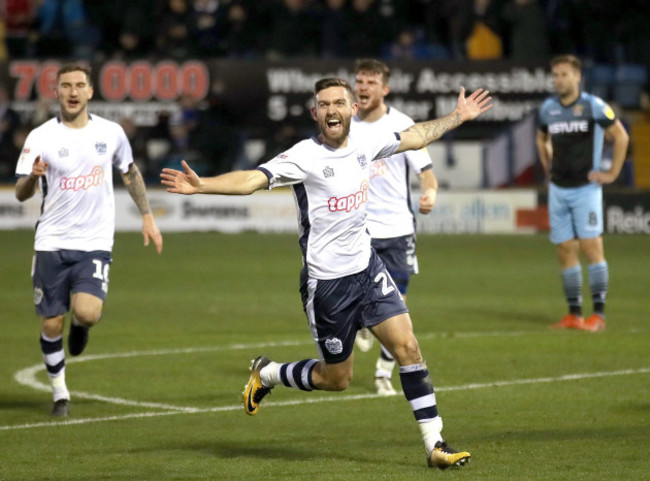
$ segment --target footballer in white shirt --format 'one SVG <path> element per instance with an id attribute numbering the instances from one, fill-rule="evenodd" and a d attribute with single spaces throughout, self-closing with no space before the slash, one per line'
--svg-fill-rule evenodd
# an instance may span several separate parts
<path id="1" fill-rule="evenodd" d="M 372 246 L 386 266 L 405 301 L 411 274 L 417 274 L 418 268 L 416 253 L 415 220 L 411 198 L 410 179 L 411 171 L 419 177 L 422 193 L 419 199 L 419 211 L 427 215 L 434 207 L 438 185 L 429 155 L 425 149 L 402 152 L 385 158 L 376 159 L 371 167 L 367 214 L 367 226 L 372 238 Z M 355 62 L 355 92 L 359 107 L 352 123 L 352 134 L 371 135 L 386 131 L 392 132 L 405 130 L 414 124 L 411 118 L 385 103 L 385 98 L 390 92 L 390 67 L 377 59 L 360 59 Z M 390 395 L 396 394 L 391 381 L 395 361 L 391 353 L 382 345 L 377 361 L 374 381 L 377 394 Z M 355 343 L 364 353 L 372 347 L 373 337 L 368 328 L 359 330 Z"/>
<path id="2" fill-rule="evenodd" d="M 250 415 L 257 414 L 262 399 L 277 385 L 309 391 L 316 390 L 340 391 L 347 388 L 352 377 L 354 340 L 358 329 L 369 327 L 382 344 L 388 348 L 398 363 L 403 392 L 409 402 L 422 433 L 428 466 L 442 468 L 465 465 L 471 455 L 465 451 L 456 451 L 444 442 L 441 434 L 442 421 L 438 413 L 432 382 L 418 346 L 407 309 L 383 263 L 371 247 L 365 221 L 371 161 L 399 152 L 422 148 L 465 121 L 472 119 L 491 108 L 489 93 L 480 89 L 466 97 L 462 88 L 454 112 L 439 119 L 416 124 L 401 132 L 367 136 L 350 133 L 351 120 L 358 108 L 351 85 L 343 79 L 325 78 L 316 82 L 312 115 L 318 126 L 319 135 L 303 141 L 254 170 L 230 172 L 216 177 L 201 178 L 182 160 L 182 170 L 164 168 L 160 179 L 170 193 L 248 195 L 258 190 L 287 185 L 293 186 L 298 213 L 300 244 L 303 255 L 303 268 L 301 274 L 301 294 L 311 333 L 318 352 L 318 358 L 285 363 L 274 362 L 262 355 L 253 360 L 250 377 L 242 396 L 245 412 Z"/>
<path id="3" fill-rule="evenodd" d="M 60 106 L 60 114 L 31 131 L 27 138 L 16 167 L 16 197 L 21 202 L 32 197 L 39 189 L 42 197 L 41 213 L 36 228 L 32 274 L 36 312 L 42 319 L 40 345 L 52 386 L 54 404 L 52 410 L 53 416 L 68 416 L 70 395 L 65 380 L 65 356 L 63 338 L 65 313 L 72 312 L 67 346 L 70 355 L 80 355 L 88 342 L 88 329 L 99 321 L 108 289 L 115 220 L 115 205 L 113 187 L 113 167 L 118 169 L 127 188 L 142 215 L 144 243 L 154 242 L 158 254 L 162 252 L 162 238 L 150 209 L 142 176 L 134 162 L 128 140 L 122 128 L 116 123 L 88 113 L 88 103 L 93 94 L 90 72 L 85 67 L 70 64 L 62 67 L 57 73 L 56 96 Z"/>

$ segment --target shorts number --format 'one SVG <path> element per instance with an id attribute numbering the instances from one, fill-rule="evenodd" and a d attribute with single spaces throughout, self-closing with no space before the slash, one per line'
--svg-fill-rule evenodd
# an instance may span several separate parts
<path id="1" fill-rule="evenodd" d="M 380 272 L 374 279 L 375 283 L 381 282 L 382 294 L 385 296 L 389 294 L 394 291 L 394 287 L 391 285 L 389 285 L 389 282 L 387 274 L 383 272 Z"/>
<path id="2" fill-rule="evenodd" d="M 93 259 L 93 263 L 94 263 L 96 268 L 92 278 L 103 280 L 104 282 L 108 282 L 109 274 L 109 270 L 110 264 L 103 264 L 101 260 L 97 259 Z"/>

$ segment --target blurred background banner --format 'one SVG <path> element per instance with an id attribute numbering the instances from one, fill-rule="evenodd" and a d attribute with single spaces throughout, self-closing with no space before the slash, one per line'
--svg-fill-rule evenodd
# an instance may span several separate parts
<path id="1" fill-rule="evenodd" d="M 268 128 L 280 123 L 292 122 L 299 128 L 313 128 L 308 111 L 315 81 L 325 76 L 335 76 L 353 80 L 353 60 L 319 60 L 254 61 L 221 59 L 176 61 L 171 58 L 157 61 L 141 60 L 91 63 L 95 92 L 91 110 L 115 121 L 132 116 L 137 126 L 154 126 L 160 111 L 174 112 L 178 109 L 177 102 L 184 96 L 190 96 L 199 102 L 216 95 L 231 108 L 238 111 L 241 123 L 251 128 Z M 522 119 L 526 113 L 536 108 L 541 100 L 552 92 L 552 77 L 545 63 L 515 63 L 508 61 L 402 61 L 392 63 L 390 103 L 418 121 L 433 118 L 450 112 L 455 106 L 459 90 L 462 85 L 469 91 L 479 88 L 490 89 L 496 107 L 479 119 L 478 131 L 472 135 L 472 129 L 464 129 L 466 136 L 485 136 L 485 130 L 503 127 L 506 123 Z M 14 101 L 14 107 L 27 122 L 34 115 L 38 98 L 52 96 L 56 72 L 64 61 L 22 59 L 0 64 L 0 78 L 6 78 Z M 52 114 L 56 113 L 56 106 L 52 106 Z"/>
<path id="2" fill-rule="evenodd" d="M 298 226 L 293 195 L 288 188 L 270 192 L 261 192 L 254 196 L 172 196 L 161 190 L 152 190 L 149 194 L 150 203 L 160 229 L 166 232 L 199 231 L 215 231 L 229 233 L 251 231 L 263 233 L 296 233 Z M 545 195 L 539 195 L 537 189 L 507 189 L 509 190 L 440 191 L 434 211 L 428 215 L 417 214 L 418 233 L 473 234 L 529 234 L 548 231 L 548 220 Z M 606 232 L 624 234 L 650 234 L 650 193 L 606 193 L 604 197 Z M 36 196 L 23 203 L 18 203 L 11 189 L 0 190 L 0 230 L 33 229 L 40 213 L 40 198 Z M 116 192 L 116 230 L 137 232 L 141 231 L 141 217 L 126 191 L 119 188 Z M 419 197 L 419 192 L 413 192 L 414 201 Z"/>

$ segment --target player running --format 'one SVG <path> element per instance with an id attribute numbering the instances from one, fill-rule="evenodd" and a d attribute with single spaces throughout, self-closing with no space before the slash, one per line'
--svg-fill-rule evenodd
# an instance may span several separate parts
<path id="1" fill-rule="evenodd" d="M 365 224 L 370 164 L 374 159 L 386 157 L 402 151 L 422 148 L 465 121 L 472 119 L 491 108 L 489 93 L 479 89 L 466 98 L 462 88 L 455 111 L 440 119 L 416 124 L 403 132 L 369 136 L 350 134 L 350 125 L 358 107 L 351 87 L 344 79 L 328 78 L 316 82 L 315 103 L 311 113 L 318 125 L 319 135 L 303 141 L 254 170 L 232 172 L 212 178 L 201 178 L 183 161 L 183 171 L 163 169 L 161 181 L 171 193 L 247 195 L 259 190 L 288 185 L 293 186 L 299 217 L 299 242 L 303 255 L 301 290 L 303 305 L 319 358 L 279 364 L 261 355 L 253 361 L 250 377 L 242 396 L 246 414 L 255 415 L 263 398 L 277 385 L 308 391 L 316 390 L 341 391 L 349 386 L 353 368 L 353 349 L 357 330 L 367 326 L 398 362 L 403 391 L 421 430 L 429 466 L 443 468 L 464 465 L 471 458 L 468 452 L 454 450 L 445 443 L 441 435 L 442 425 L 430 376 L 413 332 L 408 310 L 383 263 L 372 248 Z"/>

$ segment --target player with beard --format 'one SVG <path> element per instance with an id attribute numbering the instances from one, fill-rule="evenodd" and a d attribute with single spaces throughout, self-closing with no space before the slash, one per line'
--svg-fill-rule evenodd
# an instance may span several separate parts
<path id="1" fill-rule="evenodd" d="M 536 140 L 539 156 L 546 175 L 550 178 L 548 197 L 551 242 L 557 246 L 562 276 L 562 281 L 569 312 L 557 323 L 550 327 L 561 329 L 576 329 L 594 332 L 605 330 L 605 305 L 609 278 L 602 237 L 603 221 L 602 185 L 614 182 L 619 174 L 624 162 L 629 141 L 627 132 L 610 107 L 602 99 L 580 90 L 581 74 L 581 62 L 574 55 L 560 55 L 551 61 L 554 85 L 557 95 L 546 99 L 539 112 L 539 127 Z M 579 255 L 581 250 L 585 256 L 588 264 L 588 279 L 593 305 L 593 313 L 585 320 L 582 315 L 582 290 L 583 276 Z M 601 171 L 603 140 L 606 134 L 612 138 L 614 143 L 612 165 L 607 171 Z"/>
<path id="2" fill-rule="evenodd" d="M 436 200 L 438 184 L 433 171 L 431 159 L 425 149 L 407 151 L 374 161 L 371 166 L 367 215 L 367 226 L 372 238 L 372 246 L 382 260 L 405 301 L 411 274 L 418 274 L 418 264 L 416 254 L 415 220 L 411 200 L 410 175 L 412 171 L 418 176 L 422 193 L 419 199 L 418 209 L 421 214 L 431 213 Z M 360 59 L 355 64 L 355 91 L 359 107 L 357 115 L 353 118 L 352 129 L 355 134 L 372 135 L 382 131 L 401 131 L 413 125 L 413 120 L 402 112 L 386 104 L 384 100 L 389 93 L 390 68 L 383 62 L 373 59 Z M 382 396 L 396 394 L 391 381 L 395 361 L 389 351 L 382 344 L 376 364 L 375 379 L 375 391 Z M 357 333 L 356 344 L 364 353 L 372 347 L 373 335 L 365 327 Z"/>
<path id="3" fill-rule="evenodd" d="M 303 255 L 303 268 L 301 272 L 301 294 L 311 333 L 318 352 L 318 358 L 285 363 L 274 362 L 262 355 L 253 360 L 250 377 L 243 394 L 245 413 L 256 415 L 261 401 L 277 384 L 308 391 L 316 390 L 341 391 L 349 386 L 353 370 L 353 349 L 357 330 L 368 327 L 397 360 L 404 395 L 410 404 L 421 431 L 429 466 L 443 468 L 465 465 L 471 455 L 465 451 L 457 451 L 447 445 L 441 436 L 442 420 L 438 412 L 433 386 L 413 332 L 408 310 L 382 261 L 372 249 L 365 222 L 370 165 L 373 160 L 411 149 L 421 149 L 447 132 L 491 108 L 489 93 L 480 89 L 467 96 L 461 88 L 456 109 L 450 114 L 439 119 L 416 124 L 401 132 L 370 136 L 350 134 L 351 119 L 359 111 L 352 89 L 344 79 L 326 78 L 316 82 L 312 117 L 317 121 L 319 135 L 303 141 L 254 170 L 232 172 L 212 178 L 201 178 L 183 161 L 183 170 L 163 169 L 161 180 L 169 192 L 181 194 L 210 194 L 247 195 L 261 189 L 269 189 L 285 185 L 293 186 L 299 217 L 299 242 Z"/>

